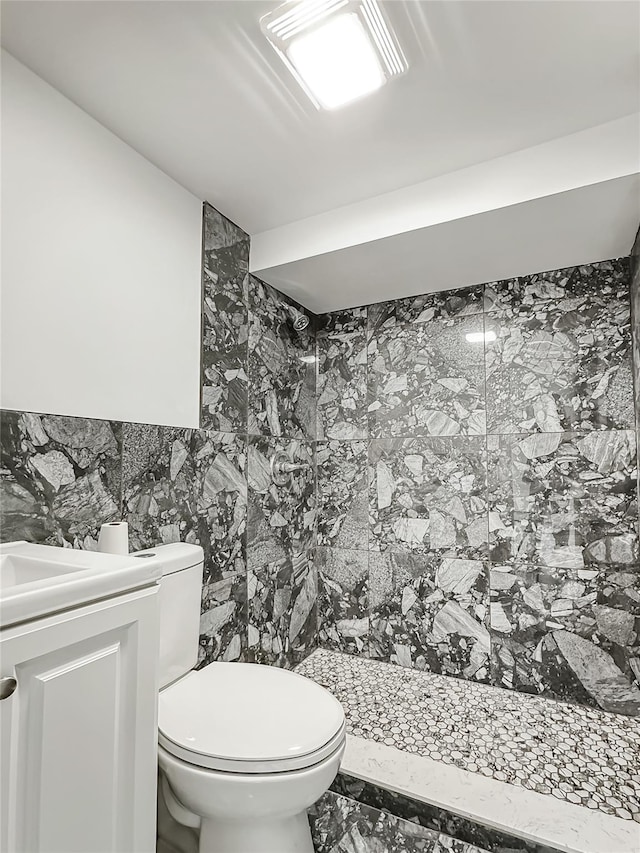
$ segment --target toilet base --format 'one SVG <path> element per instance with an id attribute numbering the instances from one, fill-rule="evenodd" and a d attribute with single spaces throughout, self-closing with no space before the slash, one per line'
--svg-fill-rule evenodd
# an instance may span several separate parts
<path id="1" fill-rule="evenodd" d="M 228 821 L 206 818 L 202 820 L 200 831 L 199 853 L 314 853 L 307 813 L 303 812 L 289 817 L 274 820 Z"/>
<path id="2" fill-rule="evenodd" d="M 167 806 L 174 819 L 199 831 L 199 853 L 314 853 L 307 813 L 307 809 L 327 791 L 338 771 L 345 746 L 344 738 L 336 750 L 323 760 L 304 769 L 267 773 L 236 773 L 200 767 L 186 762 L 170 753 L 159 744 L 158 757 L 161 773 L 161 791 L 168 795 Z"/>

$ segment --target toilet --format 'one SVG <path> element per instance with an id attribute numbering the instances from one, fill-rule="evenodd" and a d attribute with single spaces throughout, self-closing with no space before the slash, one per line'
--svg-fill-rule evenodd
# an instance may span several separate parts
<path id="1" fill-rule="evenodd" d="M 158 737 L 159 791 L 173 820 L 199 833 L 199 853 L 314 853 L 306 811 L 329 787 L 337 774 L 345 746 L 345 720 L 342 706 L 327 690 L 301 675 L 275 667 L 244 663 L 214 662 L 197 671 L 193 669 L 197 662 L 203 553 L 199 546 L 176 543 L 140 552 L 136 556 L 160 559 L 163 575 L 160 585 L 160 686 L 158 710 Z"/>

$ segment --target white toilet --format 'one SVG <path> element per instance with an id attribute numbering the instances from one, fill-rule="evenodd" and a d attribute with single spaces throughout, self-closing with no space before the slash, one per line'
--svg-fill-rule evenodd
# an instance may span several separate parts
<path id="1" fill-rule="evenodd" d="M 160 591 L 160 689 L 158 714 L 160 783 L 167 808 L 175 820 L 199 831 L 199 853 L 313 853 L 306 810 L 327 790 L 337 773 L 345 746 L 345 720 L 341 705 L 328 691 L 306 678 L 276 667 L 252 664 L 216 662 L 194 672 L 198 650 L 203 553 L 199 546 L 171 543 L 137 555 L 155 555 L 164 565 Z"/>

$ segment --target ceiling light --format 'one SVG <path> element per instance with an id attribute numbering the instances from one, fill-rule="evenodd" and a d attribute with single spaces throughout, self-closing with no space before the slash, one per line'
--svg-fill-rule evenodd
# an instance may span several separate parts
<path id="1" fill-rule="evenodd" d="M 333 109 L 381 87 L 385 80 L 374 49 L 356 14 L 348 13 L 335 16 L 316 28 L 294 40 L 291 44 L 288 55 L 296 70 L 322 106 L 327 109 Z"/>
<path id="2" fill-rule="evenodd" d="M 479 343 L 487 341 L 488 342 L 496 340 L 496 335 L 495 331 L 490 330 L 485 332 L 479 332 L 467 333 L 465 336 L 466 340 L 471 343 Z"/>
<path id="3" fill-rule="evenodd" d="M 278 8 L 261 20 L 261 27 L 271 44 L 317 108 L 334 109 L 381 88 L 389 77 L 403 73 L 407 67 L 406 60 L 385 21 L 375 0 L 295 0 Z"/>

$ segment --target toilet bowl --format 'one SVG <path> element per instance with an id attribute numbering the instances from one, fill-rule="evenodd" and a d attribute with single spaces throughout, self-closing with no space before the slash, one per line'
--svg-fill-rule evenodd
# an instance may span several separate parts
<path id="1" fill-rule="evenodd" d="M 192 671 L 160 692 L 158 728 L 159 737 L 158 758 L 167 808 L 176 820 L 199 831 L 199 853 L 313 853 L 306 810 L 324 794 L 337 774 L 345 745 L 345 721 L 342 707 L 328 691 L 297 673 L 263 665 L 215 662 L 197 671 Z"/>

